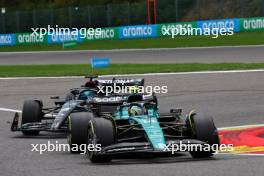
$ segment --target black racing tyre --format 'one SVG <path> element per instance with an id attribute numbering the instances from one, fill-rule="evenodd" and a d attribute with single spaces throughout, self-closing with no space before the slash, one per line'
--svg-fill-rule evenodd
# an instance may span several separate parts
<path id="1" fill-rule="evenodd" d="M 41 121 L 42 113 L 42 103 L 41 101 L 31 100 L 25 100 L 24 103 L 22 111 L 22 125 L 28 123 L 40 122 Z M 39 131 L 33 130 L 26 130 L 21 132 L 25 135 L 31 136 L 38 135 L 39 133 Z"/>
<path id="2" fill-rule="evenodd" d="M 101 148 L 114 144 L 115 140 L 115 129 L 114 125 L 112 121 L 104 118 L 96 118 L 92 120 L 91 120 L 88 127 L 88 133 L 87 137 L 88 139 L 88 143 L 86 144 L 93 144 L 95 147 L 99 144 Z M 109 156 L 101 155 L 99 154 L 98 156 L 98 151 L 88 151 L 88 149 L 86 153 L 91 162 L 95 163 L 110 162 L 112 158 Z"/>
<path id="3" fill-rule="evenodd" d="M 217 128 L 216 128 L 214 123 L 212 117 L 205 116 L 201 114 L 195 114 L 197 113 L 190 115 L 189 123 L 188 121 L 190 128 L 191 126 L 192 136 L 196 139 L 205 142 L 210 145 L 210 147 L 214 146 L 214 148 L 218 147 L 220 142 L 219 143 L 219 138 Z M 190 154 L 191 154 L 193 158 L 205 158 L 213 156 L 214 151 L 213 150 L 205 151 L 201 150 L 203 151 L 191 151 Z"/>
<path id="4" fill-rule="evenodd" d="M 93 114 L 89 112 L 78 112 L 76 113 L 72 113 L 69 117 L 69 128 L 68 143 L 70 146 L 72 154 L 73 153 L 79 153 L 81 152 L 80 147 L 82 145 L 86 145 L 87 141 L 87 130 L 89 122 L 93 117 Z"/>

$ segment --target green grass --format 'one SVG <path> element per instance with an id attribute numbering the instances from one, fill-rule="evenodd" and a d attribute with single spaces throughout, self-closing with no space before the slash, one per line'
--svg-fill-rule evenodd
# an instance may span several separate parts
<path id="1" fill-rule="evenodd" d="M 114 40 L 94 41 L 90 41 L 83 43 L 81 43 L 74 47 L 66 49 L 62 49 L 62 45 L 44 45 L 46 44 L 32 45 L 9 46 L 1 47 L 0 45 L 0 52 L 7 51 L 34 51 L 71 50 L 97 50 L 120 49 L 129 49 L 160 48 L 166 48 L 189 47 L 214 46 L 220 46 L 243 45 L 257 45 L 264 44 L 264 31 L 260 32 L 247 32 L 237 33 L 232 36 L 220 36 L 216 39 L 214 39 L 209 36 L 202 36 L 178 37 L 174 39 L 168 38 L 146 39 L 124 40 Z"/>
<path id="2" fill-rule="evenodd" d="M 0 77 L 11 77 L 44 76 L 77 76 L 93 74 L 103 75 L 110 74 L 129 74 L 138 73 L 136 74 L 145 73 L 172 72 L 187 72 L 200 71 L 223 70 L 258 69 L 264 69 L 264 63 L 254 63 L 250 64 L 242 63 L 228 63 L 206 64 L 199 64 L 193 63 L 195 64 L 116 64 L 112 65 L 108 68 L 100 69 L 93 71 L 92 70 L 90 65 L 32 65 L 10 66 L 0 66 Z"/>

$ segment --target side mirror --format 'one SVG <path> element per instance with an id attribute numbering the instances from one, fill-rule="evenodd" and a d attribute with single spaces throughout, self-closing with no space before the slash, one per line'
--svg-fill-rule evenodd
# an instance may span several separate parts
<path id="1" fill-rule="evenodd" d="M 179 116 L 182 114 L 182 109 L 171 109 L 170 112 L 172 115 Z"/>
<path id="2" fill-rule="evenodd" d="M 76 89 L 75 89 L 70 92 L 74 95 L 76 95 L 80 94 L 80 91 Z"/>
<path id="3" fill-rule="evenodd" d="M 66 103 L 64 102 L 66 101 L 55 101 L 55 105 L 57 106 L 57 105 L 61 106 Z"/>
<path id="4" fill-rule="evenodd" d="M 57 96 L 54 96 L 50 97 L 50 99 L 59 99 L 61 97 Z"/>

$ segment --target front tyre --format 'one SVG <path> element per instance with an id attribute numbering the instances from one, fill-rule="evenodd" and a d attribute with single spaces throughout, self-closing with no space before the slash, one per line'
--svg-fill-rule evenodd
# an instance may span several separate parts
<path id="1" fill-rule="evenodd" d="M 42 113 L 42 102 L 34 100 L 25 100 L 24 103 L 22 111 L 22 125 L 26 124 L 27 123 L 37 123 L 41 121 Z M 33 130 L 26 130 L 21 132 L 24 133 L 22 134 L 29 136 L 34 136 L 39 134 L 39 131 Z"/>
<path id="2" fill-rule="evenodd" d="M 92 120 L 91 120 L 88 127 L 88 136 L 87 134 L 88 141 L 87 145 L 91 145 L 92 144 L 96 149 L 96 146 L 100 145 L 101 150 L 104 147 L 114 144 L 115 140 L 115 129 L 114 125 L 112 121 L 104 118 L 97 118 Z M 110 162 L 111 161 L 111 157 L 109 156 L 101 155 L 100 156 L 99 151 L 92 150 L 94 151 L 89 150 L 91 151 L 87 151 L 87 155 L 91 162 L 96 163 L 106 162 Z"/>
<path id="3" fill-rule="evenodd" d="M 89 112 L 79 112 L 77 113 L 72 113 L 69 117 L 69 128 L 68 143 L 70 146 L 71 152 L 74 153 L 79 153 L 81 152 L 80 147 L 82 145 L 86 145 L 87 141 L 87 129 L 89 122 L 93 117 L 93 114 Z"/>
<path id="4" fill-rule="evenodd" d="M 205 142 L 210 145 L 211 149 L 208 151 L 201 150 L 197 151 L 191 151 L 190 154 L 191 154 L 193 158 L 207 158 L 213 156 L 214 150 L 212 150 L 212 147 L 216 148 L 217 147 L 218 148 L 220 141 L 219 143 L 219 138 L 217 128 L 216 128 L 214 123 L 212 117 L 205 116 L 201 114 L 193 113 L 189 118 L 187 121 L 188 126 L 190 126 L 191 130 L 192 137 L 193 137 L 198 140 Z"/>

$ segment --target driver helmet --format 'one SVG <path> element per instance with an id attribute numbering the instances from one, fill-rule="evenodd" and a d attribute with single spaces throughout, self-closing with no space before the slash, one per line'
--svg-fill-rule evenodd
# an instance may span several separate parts
<path id="1" fill-rule="evenodd" d="M 143 111 L 141 107 L 137 106 L 132 106 L 129 110 L 129 112 L 131 116 L 141 115 Z"/>
<path id="2" fill-rule="evenodd" d="M 87 88 L 91 88 L 96 89 L 98 85 L 98 81 L 96 80 L 92 81 L 90 81 L 86 82 L 84 86 Z"/>

